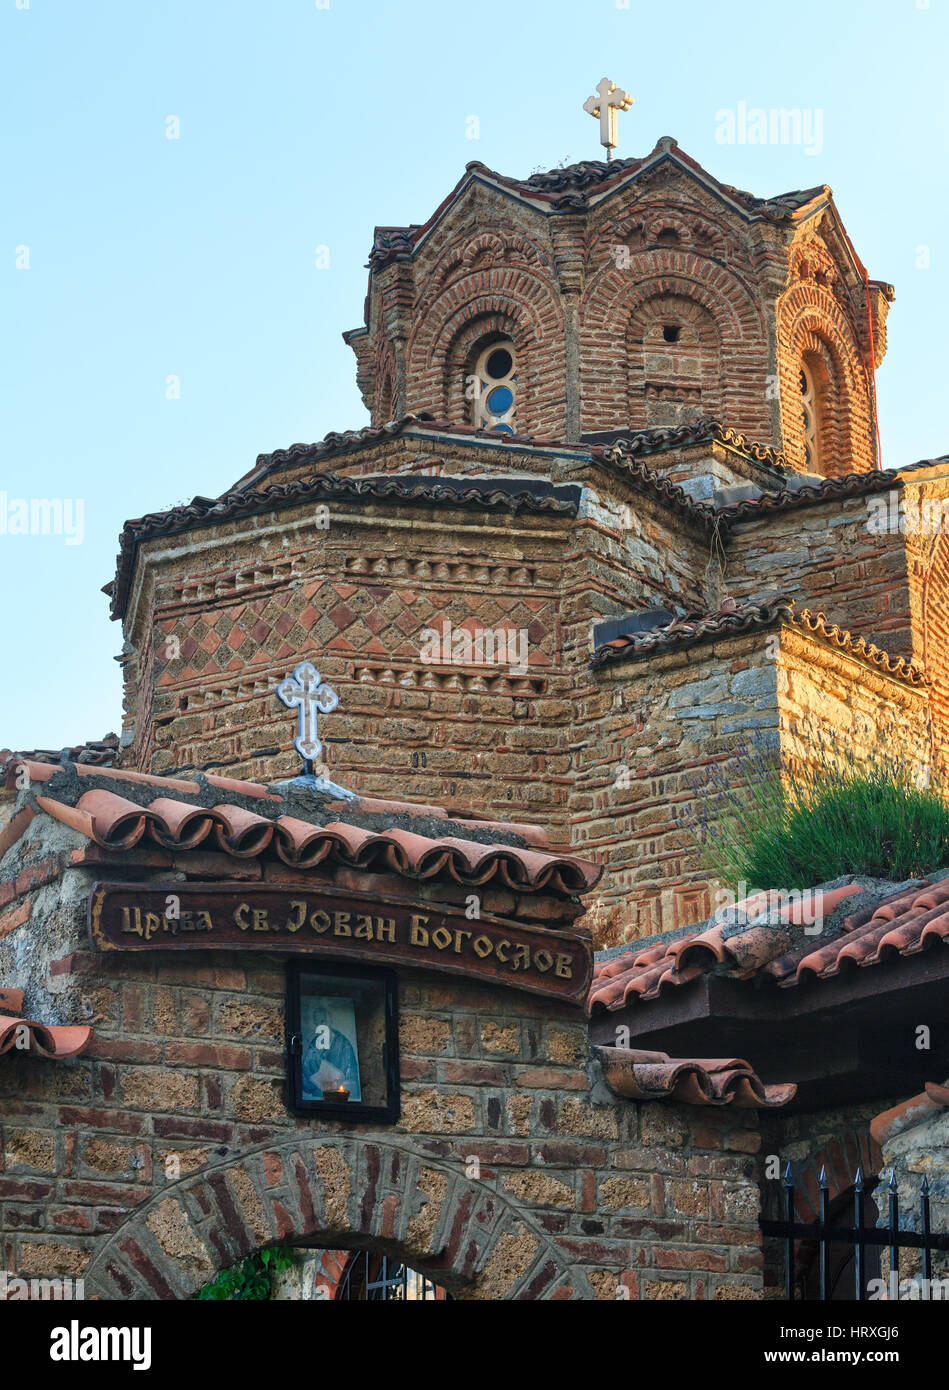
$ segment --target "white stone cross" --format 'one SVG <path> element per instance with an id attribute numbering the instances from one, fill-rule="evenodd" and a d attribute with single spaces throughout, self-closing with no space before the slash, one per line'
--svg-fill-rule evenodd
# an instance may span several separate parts
<path id="1" fill-rule="evenodd" d="M 322 751 L 322 744 L 318 736 L 318 712 L 329 713 L 339 705 L 339 697 L 333 688 L 321 680 L 321 676 L 310 662 L 302 662 L 295 668 L 292 676 L 285 679 L 276 687 L 276 696 L 289 708 L 298 708 L 299 731 L 293 745 L 307 764 L 305 771 L 310 772 L 309 764 L 318 759 Z"/>
<path id="2" fill-rule="evenodd" d="M 584 103 L 583 109 L 600 121 L 600 143 L 607 148 L 607 160 L 611 159 L 611 152 L 617 143 L 617 111 L 627 111 L 633 103 L 633 98 L 609 79 L 603 77 L 596 88 L 596 96 L 589 97 Z"/>

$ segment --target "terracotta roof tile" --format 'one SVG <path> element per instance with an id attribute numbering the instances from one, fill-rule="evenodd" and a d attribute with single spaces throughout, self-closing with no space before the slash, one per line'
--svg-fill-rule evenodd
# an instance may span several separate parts
<path id="1" fill-rule="evenodd" d="M 586 442 L 611 446 L 624 456 L 635 458 L 707 441 L 720 443 L 728 446 L 745 456 L 781 472 L 789 472 L 786 456 L 782 451 L 757 441 L 711 417 L 703 417 L 695 421 L 677 425 L 652 427 L 633 431 L 621 429 L 586 433 L 583 437 Z"/>
<path id="2" fill-rule="evenodd" d="M 91 1025 L 47 1025 L 22 1017 L 23 999 L 23 990 L 15 988 L 0 989 L 0 1055 L 17 1046 L 24 1027 L 28 1030 L 29 1040 L 29 1051 L 44 1057 L 58 1060 L 80 1055 L 88 1046 L 93 1033 Z"/>
<path id="3" fill-rule="evenodd" d="M 837 975 L 845 965 L 871 966 L 896 956 L 912 955 L 949 939 L 949 880 L 916 891 L 913 895 L 901 894 L 895 899 L 876 908 L 868 920 L 845 919 L 842 924 L 843 934 L 819 949 L 798 952 L 794 958 L 784 958 L 766 969 L 782 988 L 789 988 L 809 979 L 827 979 Z"/>
<path id="4" fill-rule="evenodd" d="M 590 666 L 596 670 L 614 662 L 640 660 L 658 652 L 693 646 L 697 644 L 747 632 L 765 630 L 782 622 L 790 621 L 793 615 L 793 607 L 787 599 L 780 597 L 766 603 L 740 603 L 729 601 L 716 611 L 690 613 L 665 626 L 620 636 L 598 648 L 591 659 Z"/>
<path id="5" fill-rule="evenodd" d="M 787 910 L 769 913 L 767 923 L 752 919 L 744 929 L 725 931 L 722 926 L 707 925 L 665 943 L 649 945 L 595 962 L 588 1007 L 591 1013 L 612 1012 L 634 1003 L 646 1003 L 713 971 L 733 979 L 773 984 L 784 990 L 809 981 L 835 978 L 843 969 L 872 966 L 888 960 L 909 956 L 949 941 L 949 883 L 949 879 L 896 893 L 866 909 L 859 909 L 842 920 L 837 935 L 820 946 L 781 927 L 793 914 Z M 862 891 L 854 884 L 828 891 L 814 889 L 810 907 L 827 919 L 847 897 Z"/>
<path id="6" fill-rule="evenodd" d="M 872 1139 L 882 1148 L 890 1139 L 949 1108 L 949 1087 L 933 1083 L 926 1083 L 924 1091 L 902 1102 L 872 1119 L 869 1126 Z"/>
<path id="7" fill-rule="evenodd" d="M 0 749 L 0 765 L 4 764 L 12 757 L 16 756 L 23 760 L 29 760 L 39 763 L 60 764 L 64 759 L 81 765 L 104 766 L 112 766 L 119 750 L 119 740 L 117 734 L 109 733 L 101 740 L 88 742 L 58 750 L 39 750 L 23 751 L 15 755 L 9 749 Z"/>
<path id="8" fill-rule="evenodd" d="M 730 1104 L 738 1108 L 773 1108 L 785 1105 L 795 1096 L 797 1088 L 794 1084 L 765 1084 L 746 1060 L 733 1058 L 671 1058 L 667 1053 L 609 1047 L 595 1046 L 591 1049 L 595 1058 L 601 1063 L 606 1081 L 616 1094 L 636 1101 L 671 1100 L 697 1106 L 722 1107 Z"/>
<path id="9" fill-rule="evenodd" d="M 36 810 L 31 806 L 25 805 L 17 811 L 0 831 L 0 859 L 4 856 L 7 852 L 23 835 L 36 815 Z"/>
<path id="10" fill-rule="evenodd" d="M 465 438 L 505 451 L 550 449 L 596 463 L 624 479 L 631 487 L 653 496 L 706 531 L 714 529 L 716 516 L 708 506 L 694 502 L 684 489 L 644 463 L 640 456 L 669 448 L 668 431 L 642 430 L 625 436 L 618 442 L 599 443 L 595 440 L 571 442 L 538 435 L 500 434 L 478 427 L 441 420 L 423 420 L 411 415 L 376 429 L 332 434 L 314 445 L 297 444 L 268 455 L 259 455 L 255 469 L 244 482 L 244 488 L 260 489 L 267 478 L 285 468 L 322 460 L 330 455 L 348 453 L 377 441 L 403 433 Z M 499 476 L 492 481 L 513 497 L 526 489 L 538 499 L 556 492 L 555 486 L 546 479 L 504 479 Z M 460 489 L 477 485 L 491 492 L 491 478 L 448 474 L 440 476 L 439 484 Z M 694 427 L 701 437 L 740 436 L 709 420 Z M 385 479 L 406 488 L 416 477 L 415 492 L 419 487 L 417 475 L 394 474 Z M 439 485 L 428 482 L 426 490 L 433 493 L 429 500 L 452 500 L 432 492 Z M 763 446 L 753 446 L 760 453 Z"/>
<path id="11" fill-rule="evenodd" d="M 683 648 L 751 631 L 763 631 L 782 623 L 787 623 L 904 683 L 919 686 L 929 684 L 929 678 L 920 667 L 902 657 L 894 657 L 863 638 L 855 638 L 847 631 L 835 625 L 828 626 L 825 614 L 805 609 L 796 614 L 793 602 L 783 597 L 778 597 L 762 603 L 740 603 L 729 599 L 719 610 L 689 613 L 664 626 L 621 635 L 597 648 L 589 664 L 595 670 L 613 662 L 642 660 L 658 652 Z"/>
<path id="12" fill-rule="evenodd" d="M 37 807 L 107 850 L 127 851 L 141 844 L 182 853 L 213 841 L 218 849 L 238 860 L 269 853 L 298 868 L 309 869 L 325 862 L 367 871 L 392 872 L 413 880 L 429 880 L 441 876 L 466 885 L 496 884 L 520 893 L 545 892 L 571 898 L 593 886 L 600 876 L 602 866 L 533 846 L 547 842 L 539 827 L 529 837 L 520 835 L 526 828 L 479 820 L 450 819 L 441 808 L 355 797 L 346 804 L 327 797 L 323 809 L 327 819 L 310 821 L 289 812 L 271 815 L 223 800 L 211 805 L 182 796 L 149 796 L 163 779 L 128 781 L 121 770 L 103 769 L 99 786 L 84 790 L 73 781 L 74 767 L 53 768 L 35 799 Z M 380 829 L 377 822 L 385 816 L 393 822 L 406 819 L 429 830 L 444 825 L 445 834 L 426 833 L 394 823 Z M 500 835 L 528 839 L 528 846 L 501 842 Z M 266 797 L 285 807 L 284 797 L 264 788 Z M 264 797 L 251 796 L 259 809 L 269 805 Z M 361 818 L 377 824 L 358 825 Z"/>
<path id="13" fill-rule="evenodd" d="M 729 503 L 715 508 L 715 515 L 722 530 L 726 532 L 736 523 L 758 520 L 769 514 L 804 508 L 844 498 L 865 495 L 902 487 L 901 474 L 946 464 L 946 458 L 924 460 L 892 470 L 875 470 L 863 473 L 851 473 L 834 478 L 824 479 L 821 483 L 784 489 L 755 498 Z"/>
<path id="14" fill-rule="evenodd" d="M 472 177 L 479 177 L 500 185 L 532 201 L 546 203 L 553 212 L 584 211 L 597 198 L 629 179 L 667 160 L 675 162 L 696 174 L 752 218 L 780 222 L 788 220 L 814 200 L 829 198 L 830 190 L 826 184 L 792 191 L 769 198 L 761 198 L 749 192 L 720 182 L 692 157 L 680 149 L 673 137 L 662 137 L 647 156 L 607 161 L 588 160 L 519 178 L 494 171 L 480 161 L 470 161 L 463 176 L 424 224 L 376 227 L 368 264 L 371 271 L 376 272 L 393 262 L 411 259 L 423 238 Z"/>
<path id="15" fill-rule="evenodd" d="M 124 614 L 138 545 L 142 540 L 179 533 L 202 526 L 318 501 L 354 503 L 390 500 L 399 505 L 441 505 L 492 511 L 544 513 L 576 516 L 580 490 L 568 484 L 561 487 L 529 478 L 427 476 L 400 474 L 349 477 L 331 473 L 316 473 L 310 477 L 257 487 L 251 480 L 218 498 L 195 497 L 190 504 L 127 521 L 122 531 L 115 579 L 104 588 L 111 597 L 111 612 L 114 619 Z M 366 437 L 346 442 L 347 436 L 327 436 L 334 444 L 296 445 L 278 455 L 263 456 L 264 472 L 254 476 L 260 484 L 268 471 L 282 462 L 318 461 L 331 453 L 350 450 L 375 441 L 367 437 L 399 432 L 386 426 L 374 431 L 351 432 Z M 400 430 L 415 422 L 412 416 L 397 423 Z"/>
<path id="16" fill-rule="evenodd" d="M 240 481 L 245 485 L 251 482 L 258 488 L 271 473 L 311 462 L 323 461 L 332 456 L 352 453 L 390 438 L 419 433 L 468 437 L 509 452 L 524 447 L 577 451 L 582 456 L 589 456 L 590 446 L 582 441 L 567 442 L 544 436 L 519 434 L 502 434 L 476 426 L 443 420 L 423 419 L 412 412 L 380 426 L 369 426 L 356 430 L 329 432 L 322 440 L 309 444 L 300 442 L 267 454 L 258 454 L 253 470 Z M 521 478 L 523 484 L 544 481 Z M 406 482 L 419 475 L 402 475 Z"/>
<path id="17" fill-rule="evenodd" d="M 825 614 L 805 609 L 791 618 L 794 624 L 810 634 L 815 636 L 882 670 L 886 674 L 910 684 L 921 685 L 930 683 L 928 677 L 921 668 L 901 657 L 892 657 L 887 652 L 862 638 L 854 638 L 849 632 L 836 625 L 828 626 Z"/>

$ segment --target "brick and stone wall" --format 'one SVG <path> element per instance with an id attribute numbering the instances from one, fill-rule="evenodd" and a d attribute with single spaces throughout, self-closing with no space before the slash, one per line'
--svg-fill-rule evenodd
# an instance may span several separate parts
<path id="1" fill-rule="evenodd" d="M 544 823 L 562 839 L 570 774 L 571 726 L 579 682 L 587 683 L 595 620 L 635 607 L 700 605 L 708 542 L 704 532 L 608 478 L 584 492 L 579 515 L 465 512 L 442 506 L 298 508 L 208 528 L 142 545 L 126 631 L 127 765 L 162 773 L 196 767 L 267 780 L 296 771 L 292 717 L 275 718 L 274 687 L 298 661 L 310 658 L 341 696 L 341 707 L 321 725 L 332 775 L 357 791 L 457 805 Z M 501 661 L 482 665 L 423 660 L 427 631 L 507 631 L 525 643 L 527 671 Z M 560 459 L 561 482 L 590 483 L 590 463 Z M 374 452 L 377 466 L 389 454 L 387 446 Z"/>
<path id="2" fill-rule="evenodd" d="M 579 706 L 578 723 L 585 720 L 591 737 L 578 743 L 571 801 L 571 844 L 581 853 L 599 858 L 607 865 L 591 914 L 597 944 L 605 946 L 706 920 L 714 909 L 715 875 L 701 851 L 721 813 L 720 793 L 727 788 L 738 795 L 761 774 L 763 758 L 790 774 L 802 763 L 848 766 L 884 752 L 925 776 L 930 764 L 928 689 L 883 672 L 851 649 L 843 650 L 792 622 L 770 630 L 725 638 L 596 670 Z"/>
<path id="3" fill-rule="evenodd" d="M 781 629 L 777 679 L 777 703 L 781 732 L 782 758 L 787 769 L 804 765 L 846 768 L 885 756 L 915 774 L 918 786 L 928 783 L 931 770 L 931 742 L 929 692 L 925 685 L 914 685 L 878 670 L 859 657 L 833 647 L 798 627 L 789 625 Z"/>
<path id="4" fill-rule="evenodd" d="M 427 972 L 400 971 L 401 1120 L 388 1128 L 304 1120 L 289 1114 L 285 1097 L 284 964 L 281 956 L 224 952 L 97 956 L 87 945 L 84 920 L 87 895 L 95 878 L 152 879 L 168 876 L 139 857 L 104 852 L 107 863 L 87 861 L 78 833 L 39 818 L 0 863 L 4 882 L 13 882 L 23 919 L 0 939 L 0 979 L 25 988 L 31 1018 L 92 1023 L 96 1034 L 88 1053 L 69 1063 L 12 1051 L 1 1067 L 3 1173 L 0 1177 L 0 1236 L 4 1268 L 19 1275 L 82 1277 L 87 1293 L 120 1298 L 184 1297 L 240 1257 L 269 1244 L 308 1241 L 337 1251 L 371 1243 L 426 1273 L 456 1297 L 485 1299 L 754 1298 L 761 1296 L 755 1111 L 625 1103 L 610 1092 L 588 1061 L 586 1023 L 579 1009 Z"/>
<path id="5" fill-rule="evenodd" d="M 829 620 L 886 649 L 891 655 L 908 657 L 914 654 L 908 562 L 904 537 L 870 525 L 877 514 L 878 493 L 867 497 L 847 498 L 811 507 L 772 513 L 734 525 L 727 546 L 728 593 L 737 600 L 762 601 L 778 593 L 794 599 L 800 607 L 826 612 Z"/>

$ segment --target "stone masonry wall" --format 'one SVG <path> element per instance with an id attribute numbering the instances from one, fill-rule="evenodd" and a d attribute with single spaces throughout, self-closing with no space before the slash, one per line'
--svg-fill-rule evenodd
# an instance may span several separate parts
<path id="1" fill-rule="evenodd" d="M 726 550 L 726 582 L 728 595 L 740 601 L 763 601 L 778 594 L 794 598 L 798 606 L 826 612 L 828 620 L 882 647 L 892 655 L 909 657 L 914 651 L 906 545 L 899 534 L 871 528 L 876 494 L 769 514 L 764 519 L 739 522 L 733 529 Z"/>
<path id="2" fill-rule="evenodd" d="M 756 633 L 605 667 L 596 672 L 578 713 L 590 733 L 576 751 L 576 773 L 571 806 L 571 840 L 579 854 L 603 856 L 608 870 L 596 892 L 601 904 L 595 939 L 600 947 L 705 920 L 712 912 L 710 883 L 690 821 L 714 795 L 716 778 L 742 783 L 748 774 L 743 762 L 752 756 L 758 739 L 777 747 L 778 723 L 775 664 L 768 647 L 768 633 Z"/>
<path id="3" fill-rule="evenodd" d="M 801 760 L 849 758 L 859 762 L 881 745 L 924 777 L 930 758 L 928 691 L 883 674 L 875 667 L 788 624 L 778 630 L 760 632 L 608 666 L 593 673 L 593 687 L 579 702 L 578 724 L 591 730 L 589 738 L 576 744 L 570 839 L 577 852 L 602 859 L 606 866 L 592 911 L 595 941 L 602 947 L 705 920 L 714 910 L 715 875 L 703 858 L 701 844 L 713 839 L 721 789 L 741 790 L 764 756 L 778 758 L 790 770 Z"/>
<path id="4" fill-rule="evenodd" d="M 777 690 L 784 766 L 797 766 L 802 763 L 847 766 L 884 753 L 918 774 L 921 783 L 928 779 L 931 744 L 928 691 L 873 670 L 868 664 L 813 638 L 798 628 L 784 627 L 781 632 Z"/>

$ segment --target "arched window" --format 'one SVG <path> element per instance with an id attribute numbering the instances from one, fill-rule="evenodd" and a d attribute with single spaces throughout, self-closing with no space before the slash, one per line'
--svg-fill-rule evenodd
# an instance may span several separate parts
<path id="1" fill-rule="evenodd" d="M 815 473 L 819 471 L 818 417 L 817 396 L 813 377 L 810 367 L 802 361 L 799 378 L 804 444 L 804 458 L 806 470 Z"/>
<path id="2" fill-rule="evenodd" d="M 500 433 L 513 434 L 517 402 L 517 363 L 513 341 L 507 337 L 491 343 L 482 349 L 474 364 L 473 380 L 469 382 L 472 407 L 472 423 L 477 427 Z"/>

